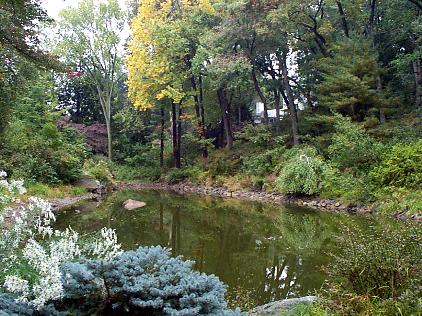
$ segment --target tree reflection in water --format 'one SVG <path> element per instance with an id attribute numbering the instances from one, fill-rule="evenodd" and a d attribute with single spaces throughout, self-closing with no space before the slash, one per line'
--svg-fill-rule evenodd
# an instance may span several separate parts
<path id="1" fill-rule="evenodd" d="M 328 263 L 327 252 L 335 248 L 333 241 L 337 233 L 337 227 L 344 222 L 350 223 L 350 218 L 341 215 L 313 212 L 304 209 L 287 207 L 276 207 L 269 205 L 230 199 L 226 200 L 215 198 L 196 196 L 182 196 L 174 193 L 154 191 L 120 191 L 110 196 L 97 207 L 92 203 L 84 206 L 74 206 L 85 211 L 78 214 L 70 210 L 65 214 L 59 216 L 57 226 L 64 227 L 70 225 L 79 232 L 88 232 L 104 225 L 115 228 L 120 241 L 127 250 L 142 245 L 161 245 L 171 248 L 173 255 L 182 255 L 187 259 L 194 259 L 196 269 L 202 272 L 217 274 L 229 287 L 229 291 L 237 291 L 248 294 L 255 304 L 265 303 L 272 300 L 305 295 L 321 287 L 326 277 L 320 269 L 322 265 Z M 133 199 L 146 202 L 146 207 L 128 212 L 121 207 L 126 199 Z M 364 221 L 354 219 L 357 223 Z M 363 222 L 362 227 L 368 226 Z"/>

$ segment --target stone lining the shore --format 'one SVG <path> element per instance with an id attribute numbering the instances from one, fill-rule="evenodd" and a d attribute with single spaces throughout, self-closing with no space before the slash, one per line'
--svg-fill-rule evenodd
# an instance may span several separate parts
<path id="1" fill-rule="evenodd" d="M 195 185 L 187 182 L 181 182 L 176 184 L 158 183 L 151 183 L 135 182 L 133 183 L 121 183 L 117 186 L 122 189 L 133 189 L 137 190 L 148 189 L 153 189 L 168 190 L 180 193 L 192 193 L 227 198 L 234 198 L 252 201 L 271 203 L 281 205 L 290 204 L 310 208 L 315 210 L 355 214 L 375 214 L 377 210 L 360 205 L 348 204 L 344 204 L 332 199 L 323 199 L 312 197 L 297 197 L 275 192 L 253 191 L 234 191 L 224 187 L 207 187 L 199 185 Z M 400 220 L 406 220 L 410 219 L 416 222 L 422 222 L 422 214 L 418 214 L 410 216 L 400 212 L 393 215 Z"/>
<path id="2" fill-rule="evenodd" d="M 269 303 L 255 308 L 248 313 L 249 316 L 279 316 L 281 312 L 292 309 L 294 307 L 298 304 L 310 304 L 319 300 L 317 296 L 306 296 L 304 297 L 286 299 Z"/>

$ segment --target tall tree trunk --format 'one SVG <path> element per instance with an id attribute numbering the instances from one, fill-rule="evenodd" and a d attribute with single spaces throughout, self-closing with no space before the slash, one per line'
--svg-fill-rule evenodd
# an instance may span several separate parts
<path id="1" fill-rule="evenodd" d="M 385 111 L 383 107 L 382 106 L 379 109 L 380 124 L 384 124 L 386 120 L 385 113 Z M 381 97 L 382 91 L 382 81 L 381 76 L 378 75 L 377 78 L 377 92 Z"/>
<path id="2" fill-rule="evenodd" d="M 342 4 L 340 0 L 338 0 L 336 1 L 339 12 L 341 18 L 343 30 L 347 38 L 348 37 L 349 39 L 349 29 L 348 24 L 344 10 Z"/>
<path id="3" fill-rule="evenodd" d="M 195 106 L 195 111 L 198 124 L 198 131 L 200 135 L 201 139 L 205 139 L 205 123 L 204 114 L 203 101 L 202 78 L 200 74 L 198 82 L 199 86 L 199 90 L 194 76 L 191 77 L 191 84 L 192 88 L 195 92 L 194 96 Z M 203 158 L 207 158 L 208 156 L 208 151 L 206 146 L 204 145 L 202 149 L 202 154 Z"/>
<path id="4" fill-rule="evenodd" d="M 288 76 L 287 59 L 287 55 L 284 51 L 281 55 L 281 63 L 280 63 L 282 75 L 282 83 L 283 87 L 286 92 L 287 99 L 286 101 L 288 107 L 291 123 L 293 142 L 294 146 L 299 144 L 299 134 L 298 125 L 297 112 L 296 107 L 294 101 L 294 96 L 290 84 Z"/>
<path id="5" fill-rule="evenodd" d="M 107 133 L 108 147 L 108 159 L 111 160 L 112 160 L 112 140 L 111 123 L 109 118 L 106 122 Z"/>
<path id="6" fill-rule="evenodd" d="M 177 109 L 176 105 L 173 101 L 172 104 L 172 110 L 171 108 L 172 116 L 172 136 L 173 156 L 173 163 L 175 168 L 180 168 L 181 165 L 180 160 L 180 151 L 178 147 L 178 143 L 177 122 L 178 121 L 177 116 Z"/>
<path id="7" fill-rule="evenodd" d="M 165 116 L 164 107 L 165 106 L 161 105 L 160 113 L 161 119 L 160 138 L 160 168 L 163 169 L 164 165 L 164 141 L 165 123 Z"/>
<path id="8" fill-rule="evenodd" d="M 199 75 L 199 100 L 201 119 L 201 130 L 203 137 L 203 139 L 206 139 L 206 135 L 205 134 L 206 130 L 205 121 L 205 112 L 203 104 L 203 86 L 202 75 Z M 208 151 L 207 146 L 204 146 L 203 151 L 203 158 L 208 158 Z"/>
<path id="9" fill-rule="evenodd" d="M 273 90 L 274 94 L 274 100 L 276 112 L 276 131 L 278 135 L 280 132 L 280 101 L 281 103 L 280 93 L 277 88 Z"/>
<path id="10" fill-rule="evenodd" d="M 177 135 L 177 140 L 178 158 L 178 164 L 177 168 L 180 168 L 181 166 L 181 156 L 182 158 L 181 150 L 182 144 L 181 140 L 182 132 L 182 123 L 181 119 L 182 115 L 182 108 L 180 104 L 178 105 L 179 109 L 178 112 L 178 116 Z"/>
<path id="11" fill-rule="evenodd" d="M 422 105 L 422 69 L 421 60 L 422 59 L 418 58 L 412 62 L 415 81 L 415 103 L 416 107 L 421 107 Z"/>
<path id="12" fill-rule="evenodd" d="M 224 128 L 226 139 L 226 147 L 230 149 L 233 147 L 233 137 L 230 118 L 230 115 L 228 107 L 228 102 L 226 94 L 224 88 L 219 88 L 217 91 L 218 98 L 223 121 Z"/>
<path id="13" fill-rule="evenodd" d="M 260 98 L 264 106 L 264 123 L 268 125 L 269 123 L 268 114 L 267 101 L 261 89 L 258 81 L 256 75 L 256 71 L 254 66 L 252 66 L 252 71 L 251 76 L 254 84 L 255 90 Z"/>
<path id="14" fill-rule="evenodd" d="M 367 36 L 372 34 L 375 20 L 376 8 L 377 0 L 371 0 L 370 3 L 370 12 L 369 19 L 366 29 Z"/>
<path id="15" fill-rule="evenodd" d="M 100 103 L 102 109 L 106 124 L 107 138 L 107 145 L 108 159 L 112 161 L 112 144 L 111 123 L 111 91 L 108 93 L 104 92 L 101 88 L 99 84 L 96 84 L 96 87 Z"/>

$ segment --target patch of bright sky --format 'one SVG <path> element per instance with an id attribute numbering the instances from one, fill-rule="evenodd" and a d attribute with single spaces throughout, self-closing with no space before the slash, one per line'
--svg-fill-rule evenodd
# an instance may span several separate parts
<path id="1" fill-rule="evenodd" d="M 42 2 L 42 6 L 46 9 L 49 16 L 55 19 L 57 19 L 61 10 L 68 7 L 75 7 L 79 4 L 79 0 L 43 0 Z M 124 0 L 119 0 L 120 5 L 123 10 L 126 11 L 126 4 Z M 95 0 L 93 1 L 99 3 L 104 1 L 99 0 Z"/>
<path id="2" fill-rule="evenodd" d="M 59 20 L 59 13 L 64 9 L 70 7 L 77 7 L 80 1 L 78 0 L 42 0 L 41 3 L 42 7 L 47 11 L 48 16 L 55 20 Z M 125 23 L 123 31 L 121 33 L 121 47 L 122 51 L 126 39 L 130 36 L 130 29 L 128 23 Z M 46 43 L 50 43 L 55 29 L 48 29 L 43 32 Z M 123 12 L 127 12 L 127 6 L 125 0 L 118 0 L 118 1 Z M 94 3 L 100 3 L 106 0 L 94 0 Z M 47 47 L 51 47 L 51 43 L 46 45 Z"/>

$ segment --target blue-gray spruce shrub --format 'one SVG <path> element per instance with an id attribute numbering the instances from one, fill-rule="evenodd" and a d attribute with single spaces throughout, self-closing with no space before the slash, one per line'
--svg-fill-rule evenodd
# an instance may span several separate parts
<path id="1" fill-rule="evenodd" d="M 192 270 L 193 261 L 185 261 L 180 257 L 171 257 L 169 251 L 159 246 L 154 247 L 141 247 L 134 251 L 127 251 L 108 262 L 100 260 L 85 260 L 78 262 L 68 263 L 63 266 L 63 280 L 65 296 L 61 306 L 69 311 L 73 310 L 77 314 L 138 315 L 172 315 L 176 316 L 201 315 L 243 315 L 240 311 L 232 311 L 228 309 L 224 297 L 226 287 L 216 276 L 200 273 Z"/>

